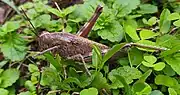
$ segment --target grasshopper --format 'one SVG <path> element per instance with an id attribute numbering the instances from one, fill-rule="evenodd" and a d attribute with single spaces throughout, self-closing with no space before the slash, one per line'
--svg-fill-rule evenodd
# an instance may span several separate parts
<path id="1" fill-rule="evenodd" d="M 84 61 L 87 62 L 91 61 L 90 55 L 91 57 L 92 55 L 92 45 L 94 44 L 98 46 L 102 51 L 102 52 L 106 52 L 109 48 L 109 47 L 100 43 L 98 43 L 94 41 L 90 40 L 86 38 L 94 25 L 96 21 L 100 15 L 103 9 L 103 7 L 99 5 L 98 5 L 93 15 L 87 23 L 80 29 L 76 35 L 65 32 L 53 32 L 55 33 L 44 32 L 39 36 L 38 41 L 40 49 L 40 51 L 47 50 L 48 48 L 57 47 L 52 50 L 53 54 L 58 54 L 62 57 L 69 59 L 72 59 L 78 61 L 82 61 L 81 57 L 79 56 L 82 56 Z"/>
<path id="2" fill-rule="evenodd" d="M 37 42 L 38 42 L 39 50 L 43 52 L 50 51 L 52 51 L 53 54 L 58 54 L 62 57 L 68 59 L 73 59 L 73 60 L 82 62 L 82 61 L 86 62 L 90 62 L 91 61 L 92 51 L 92 45 L 96 44 L 94 45 L 98 46 L 101 50 L 102 54 L 106 53 L 106 52 L 111 48 L 103 44 L 87 39 L 88 34 L 92 29 L 95 23 L 102 12 L 103 8 L 102 6 L 98 5 L 94 13 L 88 22 L 84 24 L 84 26 L 78 31 L 76 35 L 65 32 L 58 32 L 50 33 L 46 31 L 43 31 L 42 34 L 38 35 Z M 27 20 L 28 18 L 24 11 L 22 10 L 24 13 Z M 29 20 L 28 20 L 34 29 L 35 29 Z"/>

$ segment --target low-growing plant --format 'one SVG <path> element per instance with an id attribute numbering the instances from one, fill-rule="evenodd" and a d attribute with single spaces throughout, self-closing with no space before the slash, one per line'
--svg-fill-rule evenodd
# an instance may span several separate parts
<path id="1" fill-rule="evenodd" d="M 28 20 L 24 19 L 22 14 L 14 15 L 11 19 L 4 24 L 0 26 L 0 50 L 3 54 L 4 58 L 0 63 L 0 95 L 41 95 L 39 94 L 48 95 L 69 95 L 73 94 L 88 95 L 108 94 L 117 95 L 162 95 L 166 94 L 173 95 L 180 95 L 180 84 L 179 80 L 180 68 L 179 61 L 180 63 L 180 38 L 179 34 L 180 18 L 179 10 L 180 8 L 180 4 L 174 0 L 165 0 L 161 2 L 156 2 L 160 0 L 88 0 L 84 0 L 84 4 L 80 4 L 60 9 L 52 7 L 46 4 L 48 0 L 31 0 L 34 2 L 27 2 L 17 7 L 13 3 L 8 0 L 1 0 L 10 6 L 19 13 L 21 9 L 25 10 L 36 31 L 35 35 L 32 31 L 34 31 L 30 26 Z M 76 62 L 51 53 L 47 52 L 42 55 L 34 57 L 37 53 L 32 51 L 30 47 L 35 47 L 34 41 L 38 33 L 44 30 L 50 32 L 58 32 L 63 31 L 75 34 L 85 22 L 87 22 L 93 13 L 97 5 L 101 4 L 104 8 L 102 13 L 88 37 L 92 40 L 105 44 L 112 48 L 104 54 L 102 54 L 100 48 L 93 44 L 92 57 L 92 62 L 84 64 L 81 62 Z M 118 56 L 116 60 L 110 60 L 115 54 L 123 49 L 127 52 L 127 56 Z"/>

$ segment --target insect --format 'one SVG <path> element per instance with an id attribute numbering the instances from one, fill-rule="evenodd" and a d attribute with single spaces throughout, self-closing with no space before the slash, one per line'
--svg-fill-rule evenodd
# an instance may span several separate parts
<path id="1" fill-rule="evenodd" d="M 92 45 L 94 44 L 98 46 L 104 52 L 106 52 L 109 48 L 108 46 L 104 45 L 88 39 L 84 37 L 87 37 L 89 32 L 90 32 L 96 21 L 100 15 L 102 11 L 103 7 L 99 5 L 98 6 L 95 11 L 95 12 L 89 21 L 80 29 L 76 35 L 71 34 L 66 32 L 56 32 L 54 33 L 44 32 L 39 36 L 38 40 L 39 46 L 41 51 L 46 50 L 50 48 L 57 47 L 51 50 L 54 54 L 58 54 L 63 57 L 66 58 L 72 59 L 77 61 L 81 61 L 80 55 L 81 56 L 82 56 L 85 62 L 91 61 L 92 60 L 87 57 L 90 56 L 91 56 L 92 49 Z"/>

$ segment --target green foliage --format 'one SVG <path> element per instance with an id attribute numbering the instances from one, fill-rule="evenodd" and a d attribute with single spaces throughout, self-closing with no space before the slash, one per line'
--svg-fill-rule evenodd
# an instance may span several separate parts
<path id="1" fill-rule="evenodd" d="M 98 90 L 95 88 L 88 88 L 90 89 L 85 89 L 80 92 L 80 95 L 98 95 Z"/>
<path id="2" fill-rule="evenodd" d="M 123 83 L 122 85 L 121 81 L 118 80 L 115 76 L 115 75 L 119 75 L 125 78 L 125 79 L 128 85 L 129 84 L 133 82 L 133 79 L 139 79 L 140 78 L 142 74 L 141 73 L 138 69 L 134 68 L 135 67 L 123 66 L 125 67 L 120 67 L 111 71 L 108 75 L 108 77 L 111 81 L 112 82 L 111 86 L 112 88 L 116 88 L 123 87 Z"/>
<path id="3" fill-rule="evenodd" d="M 19 78 L 20 74 L 18 70 L 16 69 L 8 69 L 4 71 L 3 71 L 0 77 L 1 81 L 1 83 L 0 87 L 2 88 L 6 88 L 13 85 L 13 83 L 15 83 L 18 78 Z"/>
<path id="4" fill-rule="evenodd" d="M 103 10 L 91 32 L 88 36 L 90 39 L 105 44 L 112 48 L 106 50 L 101 50 L 98 46 L 94 45 L 91 47 L 93 48 L 92 53 L 88 53 L 92 56 L 92 62 L 84 64 L 63 58 L 57 54 L 46 53 L 39 57 L 34 58 L 34 53 L 31 49 L 37 47 L 34 43 L 37 37 L 32 32 L 32 30 L 29 26 L 29 22 L 22 18 L 22 15 L 17 14 L 13 16 L 2 25 L 0 25 L 0 88 L 0 95 L 14 95 L 20 93 L 17 95 L 35 95 L 39 94 L 56 95 L 70 95 L 76 93 L 80 93 L 80 95 L 95 95 L 102 94 L 125 95 L 162 95 L 166 94 L 173 95 L 180 95 L 180 86 L 178 76 L 180 73 L 180 65 L 178 64 L 180 61 L 180 54 L 179 56 L 180 46 L 179 30 L 180 24 L 180 4 L 174 0 L 167 0 L 160 2 L 156 2 L 159 0 L 151 0 L 147 1 L 139 0 L 84 0 L 84 4 L 78 4 L 65 8 L 58 9 L 54 7 L 47 5 L 47 1 L 51 2 L 51 0 L 33 0 L 20 5 L 17 9 L 12 0 L 1 0 L 18 13 L 20 13 L 21 7 L 25 10 L 27 15 L 39 34 L 41 31 L 58 32 L 63 31 L 75 34 L 82 25 L 88 21 L 93 14 L 98 4 L 99 5 L 103 6 Z M 36 88 L 39 84 L 40 81 L 40 85 L 38 89 L 38 94 Z M 128 54 L 121 54 L 121 51 Z M 63 2 L 59 0 L 57 3 Z"/>

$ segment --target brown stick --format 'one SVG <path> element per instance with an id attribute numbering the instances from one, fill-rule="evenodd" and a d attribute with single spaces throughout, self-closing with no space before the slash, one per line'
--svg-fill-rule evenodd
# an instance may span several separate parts
<path id="1" fill-rule="evenodd" d="M 96 21 L 102 12 L 103 7 L 99 5 L 98 5 L 94 14 L 88 22 L 84 24 L 84 26 L 79 30 L 77 34 L 78 36 L 87 37 L 89 33 L 92 29 L 92 28 L 94 25 Z"/>

